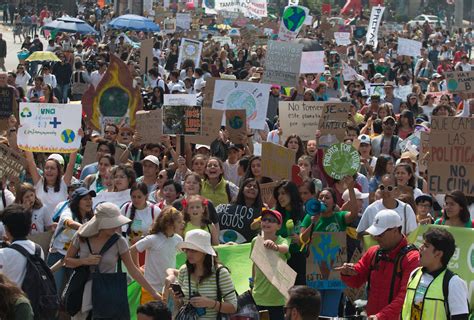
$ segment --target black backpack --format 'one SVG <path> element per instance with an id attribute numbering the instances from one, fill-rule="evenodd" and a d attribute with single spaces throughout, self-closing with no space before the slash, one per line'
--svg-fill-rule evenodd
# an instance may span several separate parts
<path id="1" fill-rule="evenodd" d="M 45 262 L 41 257 L 41 247 L 37 244 L 35 244 L 35 254 L 33 255 L 28 252 L 23 246 L 14 243 L 10 247 L 23 255 L 27 260 L 25 277 L 22 285 L 22 289 L 26 294 L 30 301 L 34 314 L 34 319 L 53 319 L 55 318 L 59 308 L 59 300 L 55 281 L 52 272 Z"/>

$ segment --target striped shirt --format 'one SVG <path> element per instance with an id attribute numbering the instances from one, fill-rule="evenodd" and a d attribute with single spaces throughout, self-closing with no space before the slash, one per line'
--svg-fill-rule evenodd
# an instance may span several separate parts
<path id="1" fill-rule="evenodd" d="M 217 293 L 216 274 L 214 270 L 212 275 L 201 282 L 202 283 L 197 284 L 191 276 L 191 295 L 198 293 L 202 296 L 215 300 L 217 299 Z M 227 269 L 221 268 L 219 274 L 220 291 L 224 301 L 230 303 L 237 308 L 237 298 L 235 293 L 234 295 L 235 288 L 229 273 Z M 186 265 L 184 265 L 179 269 L 178 281 L 185 295 L 184 299 L 184 303 L 189 302 L 189 294 L 188 273 Z M 206 308 L 206 314 L 198 318 L 201 320 L 207 319 L 212 320 L 216 319 L 217 313 L 213 308 Z"/>

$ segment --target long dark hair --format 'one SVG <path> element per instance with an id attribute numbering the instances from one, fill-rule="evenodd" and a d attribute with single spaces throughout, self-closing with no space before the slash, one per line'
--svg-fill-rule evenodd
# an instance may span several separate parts
<path id="1" fill-rule="evenodd" d="M 295 222 L 301 220 L 304 216 L 303 203 L 298 191 L 298 187 L 293 181 L 283 180 L 274 188 L 273 195 L 276 200 L 276 210 L 283 213 L 286 210 L 280 204 L 278 200 L 278 193 L 281 188 L 290 196 L 291 215 L 291 219 Z"/>
<path id="2" fill-rule="evenodd" d="M 72 214 L 72 218 L 73 220 L 82 224 L 86 221 L 90 220 L 94 215 L 93 209 L 89 212 L 87 212 L 85 216 L 81 217 L 79 210 L 79 203 L 81 199 L 88 195 L 88 194 L 85 195 L 80 197 L 74 198 L 73 198 L 69 204 L 70 210 Z"/>
<path id="3" fill-rule="evenodd" d="M 242 182 L 236 199 L 234 203 L 234 204 L 241 205 L 245 206 L 246 204 L 245 200 L 244 191 L 245 186 L 252 182 L 256 182 L 257 188 L 258 193 L 252 207 L 258 210 L 258 212 L 260 211 L 263 206 L 263 201 L 261 196 L 261 192 L 260 185 L 256 179 L 254 178 L 247 178 Z"/>
<path id="4" fill-rule="evenodd" d="M 294 134 L 293 134 L 289 136 L 288 137 L 283 145 L 288 148 L 289 141 L 292 139 L 296 139 L 298 143 L 298 149 L 296 152 L 295 163 L 305 152 L 305 148 L 303 143 L 301 139 L 298 135 Z"/>
<path id="5" fill-rule="evenodd" d="M 217 258 L 217 253 L 216 251 L 216 256 L 214 257 L 208 254 L 205 256 L 203 264 L 204 266 L 204 271 L 202 275 L 199 279 L 199 283 L 202 283 L 205 279 L 210 277 L 215 271 L 219 265 L 218 256 Z M 193 274 L 196 269 L 196 265 L 189 263 L 186 259 L 186 264 L 187 270 L 189 274 Z"/>
<path id="6" fill-rule="evenodd" d="M 404 168 L 407 173 L 411 175 L 411 176 L 407 184 L 409 186 L 413 188 L 414 190 L 416 187 L 416 177 L 415 173 L 411 164 L 405 163 L 402 162 L 395 166 L 395 172 L 397 168 Z"/>
<path id="7" fill-rule="evenodd" d="M 254 155 L 253 157 L 252 155 L 248 161 L 248 164 L 246 170 L 242 179 L 242 181 L 246 181 L 244 180 L 251 178 L 256 178 L 251 169 L 251 164 L 252 166 L 253 161 L 260 160 L 261 162 L 261 158 L 260 156 L 256 156 Z"/>
<path id="8" fill-rule="evenodd" d="M 448 198 L 452 199 L 455 202 L 461 207 L 461 212 L 460 210 L 459 216 L 460 220 L 464 223 L 467 223 L 470 219 L 470 213 L 469 211 L 467 199 L 465 195 L 462 191 L 458 190 L 453 190 L 445 195 L 445 199 Z M 444 219 L 447 220 L 450 218 L 444 213 Z"/>
<path id="9" fill-rule="evenodd" d="M 15 319 L 15 306 L 18 299 L 22 297 L 26 297 L 23 291 L 18 287 L 10 280 L 5 275 L 0 273 L 0 319 Z"/>
<path id="10" fill-rule="evenodd" d="M 374 170 L 374 177 L 381 177 L 387 173 L 386 170 L 387 164 L 389 161 L 393 161 L 392 157 L 388 155 L 382 154 L 377 158 L 376 164 Z"/>
<path id="11" fill-rule="evenodd" d="M 398 123 L 397 130 L 399 130 L 402 126 L 401 118 L 404 117 L 408 119 L 408 123 L 410 128 L 413 129 L 415 126 L 415 122 L 414 113 L 410 110 L 403 110 L 400 115 L 400 117 Z"/>
<path id="12" fill-rule="evenodd" d="M 54 186 L 54 192 L 58 192 L 60 191 L 62 176 L 63 176 L 62 167 L 60 163 L 55 159 L 49 159 L 45 161 L 53 161 L 56 165 L 58 173 L 57 176 Z M 44 192 L 48 193 L 47 183 L 45 178 L 43 178 L 43 188 Z"/>
<path id="13" fill-rule="evenodd" d="M 134 191 L 138 190 L 142 192 L 145 196 L 146 200 L 148 196 L 148 189 L 147 185 L 143 182 L 139 182 L 132 186 L 130 190 L 130 196 Z M 130 234 L 131 230 L 131 224 L 132 224 L 136 214 L 136 208 L 133 203 L 134 202 L 130 202 L 130 217 L 129 217 L 132 222 L 128 226 L 127 230 L 127 234 Z"/>
<path id="14" fill-rule="evenodd" d="M 49 94 L 48 101 L 44 101 L 47 103 L 54 103 L 54 95 L 52 86 L 50 84 L 46 84 L 47 88 L 48 86 Z"/>

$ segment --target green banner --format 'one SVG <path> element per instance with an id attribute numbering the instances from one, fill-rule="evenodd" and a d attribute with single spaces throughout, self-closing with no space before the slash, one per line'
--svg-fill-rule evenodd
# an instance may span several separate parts
<path id="1" fill-rule="evenodd" d="M 408 242 L 413 243 L 419 248 L 423 242 L 422 236 L 428 229 L 433 227 L 438 228 L 445 228 L 452 234 L 455 239 L 456 245 L 456 250 L 448 265 L 449 269 L 460 276 L 467 283 L 468 291 L 470 294 L 470 306 L 471 310 L 474 310 L 474 241 L 473 243 L 474 235 L 474 229 L 469 228 L 453 227 L 434 225 L 421 225 L 408 235 Z M 363 242 L 365 250 L 378 243 L 370 236 L 364 236 Z"/>

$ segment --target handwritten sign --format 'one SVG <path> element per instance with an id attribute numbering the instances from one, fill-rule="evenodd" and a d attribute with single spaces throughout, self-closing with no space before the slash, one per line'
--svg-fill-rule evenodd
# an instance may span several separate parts
<path id="1" fill-rule="evenodd" d="M 186 142 L 210 145 L 218 136 L 219 130 L 221 126 L 221 123 L 224 111 L 222 110 L 217 110 L 208 108 L 204 108 L 201 110 L 202 114 L 202 126 L 201 135 L 191 136 L 186 136 Z"/>
<path id="2" fill-rule="evenodd" d="M 371 12 L 371 14 L 367 32 L 366 37 L 366 44 L 370 45 L 374 48 L 377 48 L 378 42 L 378 31 L 380 24 L 385 8 L 386 7 L 377 6 L 373 6 Z"/>
<path id="3" fill-rule="evenodd" d="M 219 218 L 219 223 L 220 235 L 219 237 L 220 243 L 229 243 L 227 242 L 242 243 L 251 242 L 254 237 L 258 234 L 259 230 L 252 231 L 250 227 L 255 218 L 260 217 L 260 210 L 258 209 L 241 205 L 231 204 L 222 204 L 216 207 L 216 211 Z"/>
<path id="4" fill-rule="evenodd" d="M 141 110 L 136 112 L 136 129 L 138 133 L 141 137 L 141 143 L 145 144 L 148 143 L 157 143 L 160 139 L 162 135 L 162 110 L 157 110 L 145 111 Z"/>
<path id="5" fill-rule="evenodd" d="M 338 142 L 343 142 L 345 135 L 345 130 L 347 126 L 347 122 L 348 114 L 350 110 L 350 105 L 346 103 L 326 103 L 324 109 L 320 122 L 319 128 L 321 132 L 320 143 L 320 147 L 328 147 Z"/>
<path id="6" fill-rule="evenodd" d="M 319 129 L 320 122 L 325 106 L 325 102 L 305 101 L 283 101 L 279 103 L 279 118 L 280 124 L 283 134 L 283 141 L 289 136 L 293 134 L 298 134 L 303 141 L 314 139 L 315 132 Z"/>
<path id="7" fill-rule="evenodd" d="M 3 144 L 0 144 L 0 179 L 4 177 L 14 177 L 18 178 L 26 166 L 26 161 L 24 157 L 17 152 L 7 146 Z"/>
<path id="8" fill-rule="evenodd" d="M 196 106 L 197 104 L 197 95 L 195 94 L 165 94 L 164 97 L 164 105 L 173 106 L 177 106 L 181 105 L 186 106 Z"/>
<path id="9" fill-rule="evenodd" d="M 397 53 L 398 55 L 402 55 L 416 57 L 420 56 L 420 55 L 422 44 L 420 41 L 402 38 L 398 37 L 398 44 Z"/>
<path id="10" fill-rule="evenodd" d="M 458 71 L 454 72 L 445 72 L 446 79 L 448 91 L 454 93 L 460 93 L 464 94 L 468 98 L 474 97 L 474 71 L 465 72 L 463 71 Z"/>
<path id="11" fill-rule="evenodd" d="M 430 191 L 438 193 L 445 193 L 457 189 L 462 191 L 465 195 L 474 196 L 474 150 L 472 146 L 474 139 L 474 119 L 461 117 L 441 117 L 433 116 L 431 124 L 431 131 L 429 136 L 430 144 L 430 158 L 428 164 L 428 184 Z"/>
<path id="12" fill-rule="evenodd" d="M 291 176 L 292 165 L 294 165 L 296 160 L 296 152 L 285 147 L 269 142 L 262 142 L 262 175 L 273 178 L 276 180 L 281 180 L 285 179 L 290 180 Z"/>
<path id="13" fill-rule="evenodd" d="M 277 84 L 284 86 L 289 86 L 291 87 L 296 86 L 300 70 L 301 60 L 303 45 L 301 44 L 290 43 L 274 41 L 270 40 L 268 43 L 263 81 L 264 83 Z M 295 8 L 294 6 L 289 8 Z"/>
<path id="14" fill-rule="evenodd" d="M 246 124 L 246 110 L 242 109 L 237 109 L 233 110 L 226 110 L 225 112 L 226 122 L 225 126 L 228 133 L 230 141 L 235 144 L 239 144 L 243 143 L 242 138 L 246 136 L 247 131 Z"/>
<path id="15" fill-rule="evenodd" d="M 191 17 L 190 13 L 177 13 L 176 16 L 176 30 L 179 31 L 189 30 L 191 26 Z"/>
<path id="16" fill-rule="evenodd" d="M 199 41 L 197 41 L 190 39 L 182 38 L 181 41 L 180 50 L 179 52 L 178 65 L 180 69 L 182 65 L 185 60 L 192 60 L 195 64 L 196 68 L 199 65 L 201 54 L 203 43 Z"/>
<path id="17" fill-rule="evenodd" d="M 302 52 L 301 59 L 300 68 L 300 72 L 301 74 L 312 73 L 320 73 L 324 72 L 325 69 L 324 64 L 324 51 L 310 51 L 306 52 Z"/>
<path id="18" fill-rule="evenodd" d="M 139 59 L 140 66 L 140 70 L 141 74 L 147 73 L 149 69 L 151 69 L 153 65 L 153 50 L 154 40 L 152 39 L 146 39 L 142 41 L 141 40 L 140 53 L 140 61 Z"/>
<path id="19" fill-rule="evenodd" d="M 324 155 L 323 162 L 323 166 L 326 173 L 333 178 L 338 180 L 342 180 L 346 176 L 351 176 L 355 174 L 359 169 L 360 165 L 360 157 L 359 153 L 356 148 L 349 144 L 341 143 L 334 145 L 327 149 Z"/>
<path id="20" fill-rule="evenodd" d="M 202 123 L 201 122 L 201 108 L 197 106 L 163 106 L 163 126 L 162 128 L 163 134 L 193 135 L 200 135 Z"/>
<path id="21" fill-rule="evenodd" d="M 20 106 L 20 120 L 21 126 L 18 132 L 18 147 L 23 150 L 34 152 L 63 153 L 71 153 L 79 149 L 82 138 L 78 135 L 78 131 L 81 126 L 82 108 L 81 104 L 22 103 Z"/>
<path id="22" fill-rule="evenodd" d="M 350 33 L 351 32 L 335 32 L 334 35 L 335 40 L 337 45 L 340 46 L 346 46 L 351 44 Z"/>

